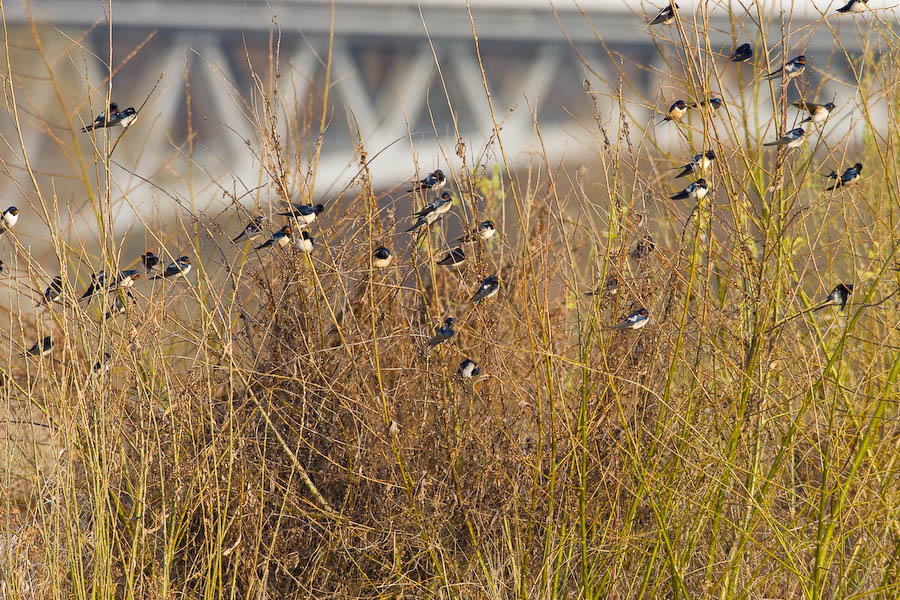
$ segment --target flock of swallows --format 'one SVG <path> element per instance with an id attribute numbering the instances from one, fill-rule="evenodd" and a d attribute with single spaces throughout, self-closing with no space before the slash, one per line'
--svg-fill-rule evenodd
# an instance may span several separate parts
<path id="1" fill-rule="evenodd" d="M 288 210 L 277 214 L 289 218 L 290 222 L 274 233 L 264 242 L 254 247 L 256 251 L 274 247 L 283 248 L 293 242 L 302 253 L 312 253 L 316 241 L 307 229 L 325 209 L 322 204 L 291 204 Z M 797 127 L 763 146 L 784 146 L 788 149 L 800 147 L 806 138 L 805 123 L 820 124 L 826 121 L 836 106 L 832 103 L 817 104 L 801 100 L 792 105 L 809 113 Z M 142 275 L 136 268 L 120 271 L 110 282 L 103 271 L 92 274 L 89 287 L 77 300 L 87 300 L 102 293 L 122 290 L 132 299 L 130 289 Z M 191 259 L 182 255 L 162 269 L 162 259 L 149 250 L 141 256 L 142 265 L 152 280 L 184 277 L 192 270 Z M 463 245 L 477 240 L 487 241 L 497 232 L 493 222 L 486 220 L 456 240 L 456 245 L 436 264 L 454 267 L 460 266 L 467 260 Z M 413 233 L 436 222 L 451 209 L 453 198 L 447 191 L 412 215 L 415 221 L 406 231 Z M 120 111 L 116 103 L 110 103 L 108 112 L 102 112 L 83 132 L 112 127 L 128 128 L 138 117 L 133 106 Z M 701 101 L 688 103 L 681 99 L 672 104 L 662 122 L 680 122 L 690 109 L 708 106 L 715 112 L 723 106 L 722 98 L 712 97 Z M 803 74 L 807 65 L 805 55 L 799 55 L 764 77 L 768 80 L 783 78 L 789 81 Z M 706 171 L 716 159 L 715 151 L 709 150 L 695 155 L 689 163 L 682 166 L 677 178 Z M 857 183 L 861 177 L 862 163 L 856 163 L 839 174 L 834 170 L 826 176 L 834 182 L 827 191 Z M 448 315 L 425 345 L 426 353 L 455 336 L 455 319 Z M 853 290 L 853 285 L 840 283 L 833 289 L 824 302 L 811 310 L 835 306 L 844 309 Z M 651 321 L 649 311 L 641 306 L 609 329 L 641 329 Z M 415 183 L 409 192 L 439 192 L 448 181 L 440 169 Z M 706 180 L 701 177 L 673 196 L 672 200 L 702 200 L 710 192 Z M 476 303 L 496 296 L 501 286 L 497 274 L 491 274 L 482 281 L 469 302 Z M 265 216 L 254 216 L 233 242 L 255 241 L 264 235 Z M 57 275 L 46 289 L 38 305 L 47 306 L 63 298 L 63 279 Z M 372 266 L 380 270 L 392 264 L 393 254 L 389 248 L 381 246 L 373 251 Z M 678 6 L 673 0 L 650 21 L 650 25 L 667 24 L 675 19 Z M 18 209 L 12 205 L 0 214 L 0 234 L 12 228 L 18 220 Z M 745 62 L 753 58 L 753 49 L 747 42 L 732 50 L 730 62 Z M 26 355 L 48 355 L 53 345 L 51 336 L 46 336 L 26 351 Z M 467 358 L 460 363 L 457 372 L 463 378 L 475 377 L 481 372 L 477 363 Z M 618 293 L 618 281 L 611 276 L 602 287 L 586 295 L 606 296 Z M 836 10 L 840 13 L 860 13 L 867 10 L 867 0 L 851 0 L 844 6 Z M 125 313 L 126 309 L 122 296 L 118 296 L 105 318 Z M 643 241 L 633 255 L 642 256 L 654 248 L 651 240 L 648 247 L 642 248 Z M 94 372 L 107 368 L 108 352 L 94 367 Z"/>
<path id="2" fill-rule="evenodd" d="M 784 146 L 788 150 L 801 147 L 808 132 L 801 126 L 807 123 L 817 126 L 825 122 L 836 106 L 831 102 L 820 104 L 800 100 L 791 104 L 809 114 L 800 122 L 800 126 L 788 131 L 777 139 L 762 146 Z M 722 98 L 712 97 L 698 102 L 687 102 L 679 100 L 672 104 L 660 123 L 681 121 L 690 109 L 709 106 L 714 113 L 724 105 Z M 764 75 L 764 79 L 771 80 L 780 78 L 789 82 L 806 72 L 807 58 L 801 54 L 785 62 L 783 66 L 774 71 Z M 863 165 L 858 162 L 843 171 L 840 175 L 832 170 L 826 177 L 834 182 L 825 191 L 831 191 L 860 182 Z M 677 178 L 706 171 L 716 159 L 715 151 L 709 150 L 695 155 L 688 164 L 682 166 Z M 823 303 L 809 310 L 817 311 L 830 306 L 839 306 L 843 311 L 853 290 L 853 284 L 838 283 Z M 670 197 L 671 200 L 702 200 L 709 192 L 709 187 L 705 179 L 701 177 Z M 649 312 L 642 306 L 613 328 L 640 329 L 650 321 Z M 648 25 L 659 25 L 669 23 L 675 19 L 678 6 L 673 0 L 650 21 Z M 749 61 L 753 56 L 753 49 L 749 43 L 744 43 L 735 48 L 729 56 L 729 62 L 738 63 Z M 845 5 L 837 9 L 838 13 L 861 13 L 868 10 L 868 0 L 849 0 Z M 619 286 L 616 278 L 610 278 L 603 287 L 587 294 L 590 295 L 615 294 Z"/>
<path id="3" fill-rule="evenodd" d="M 293 242 L 300 251 L 308 254 L 313 252 L 316 240 L 307 230 L 324 210 L 323 204 L 290 204 L 287 210 L 276 214 L 289 218 L 289 223 L 270 235 L 268 239 L 254 247 L 255 251 L 273 248 L 283 248 Z M 109 278 L 103 270 L 93 273 L 87 290 L 77 298 L 78 302 L 106 293 L 123 292 L 129 299 L 133 299 L 131 289 L 142 275 L 140 269 L 126 269 Z M 192 267 L 190 256 L 181 256 L 163 268 L 163 260 L 149 249 L 141 257 L 141 264 L 151 280 L 174 279 L 187 276 Z M 487 241 L 495 235 L 496 229 L 492 220 L 486 220 L 455 240 L 455 247 L 436 263 L 441 266 L 460 267 L 466 260 L 464 246 L 478 240 Z M 436 200 L 427 204 L 411 216 L 416 221 L 405 231 L 414 234 L 436 222 L 450 210 L 454 199 L 449 192 L 443 191 Z M 136 119 L 137 111 L 131 107 L 121 111 L 116 103 L 111 103 L 108 110 L 98 115 L 92 124 L 82 128 L 83 132 L 112 127 L 128 128 Z M 415 183 L 409 193 L 439 192 L 448 183 L 445 174 L 439 169 Z M 243 240 L 253 242 L 264 236 L 265 217 L 257 214 L 232 241 L 235 245 Z M 426 352 L 455 336 L 454 318 L 448 316 L 425 345 Z M 38 306 L 50 306 L 55 302 L 65 300 L 62 276 L 56 276 L 38 301 Z M 481 283 L 469 302 L 476 303 L 493 297 L 498 293 L 500 285 L 496 275 L 489 275 Z M 393 263 L 393 253 L 387 246 L 379 246 L 372 253 L 372 267 L 378 269 L 386 268 Z M 46 356 L 53 350 L 52 336 L 46 336 L 24 352 L 27 356 Z M 480 374 L 478 363 L 466 358 L 458 367 L 458 375 L 466 380 Z M 14 226 L 18 219 L 18 209 L 11 207 L 0 215 L 0 234 Z M 126 306 L 122 295 L 118 295 L 105 316 L 109 318 L 126 313 Z M 107 369 L 110 355 L 106 353 L 94 366 L 95 373 Z"/>

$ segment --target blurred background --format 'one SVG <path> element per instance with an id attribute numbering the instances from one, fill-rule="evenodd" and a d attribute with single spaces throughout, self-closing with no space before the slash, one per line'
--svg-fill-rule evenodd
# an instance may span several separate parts
<path id="1" fill-rule="evenodd" d="M 634 139 L 644 139 L 683 164 L 705 140 L 681 137 L 675 128 L 655 127 L 659 114 L 678 98 L 689 100 L 677 30 L 670 24 L 649 29 L 646 24 L 665 3 L 626 3 L 608 0 L 548 1 L 473 0 L 470 15 L 462 0 L 322 1 L 141 0 L 117 2 L 113 8 L 96 0 L 38 0 L 4 6 L 18 119 L 9 110 L 2 124 L 3 199 L 24 209 L 18 235 L 26 246 L 46 238 L 46 215 L 59 210 L 61 225 L 86 240 L 98 226 L 94 213 L 83 209 L 92 194 L 80 181 L 88 170 L 98 190 L 108 190 L 116 235 L 174 217 L 175 199 L 217 218 L 237 201 L 252 211 L 276 196 L 266 185 L 267 153 L 278 153 L 294 189 L 289 191 L 294 201 L 330 201 L 348 189 L 358 171 L 361 139 L 377 191 L 389 190 L 436 168 L 457 169 L 461 150 L 470 166 L 489 167 L 496 159 L 494 119 L 502 125 L 500 138 L 514 167 L 529 164 L 538 153 L 563 167 L 593 164 L 599 144 L 591 97 L 584 89 L 588 79 L 602 124 L 616 137 L 622 110 L 628 113 Z M 709 21 L 711 51 L 728 53 L 739 42 L 755 46 L 757 66 L 730 67 L 720 56 L 721 92 L 729 103 L 753 104 L 758 121 L 716 134 L 739 138 L 770 118 L 772 102 L 752 84 L 766 62 L 759 46 L 759 16 L 773 39 L 781 39 L 781 11 L 793 23 L 788 58 L 805 51 L 813 67 L 807 91 L 819 101 L 834 100 L 842 110 L 830 120 L 829 138 L 844 139 L 864 100 L 870 111 L 886 111 L 879 98 L 858 99 L 831 28 L 865 29 L 867 18 L 894 18 L 891 10 L 853 20 L 836 17 L 831 2 L 779 3 L 704 3 L 683 1 L 681 19 Z M 90 135 L 76 132 L 104 109 L 106 98 L 141 111 L 137 122 L 119 142 L 120 129 Z M 28 206 L 33 186 L 18 136 L 18 127 L 46 207 Z M 94 142 L 101 153 L 115 145 L 108 179 L 93 166 Z M 279 135 L 280 149 L 264 148 L 258 132 L 271 129 Z M 865 36 L 843 34 L 840 38 L 853 53 Z M 781 47 L 769 48 L 769 61 L 780 66 Z M 314 159 L 321 124 L 325 123 L 319 158 Z M 476 58 L 473 22 L 482 59 Z"/>

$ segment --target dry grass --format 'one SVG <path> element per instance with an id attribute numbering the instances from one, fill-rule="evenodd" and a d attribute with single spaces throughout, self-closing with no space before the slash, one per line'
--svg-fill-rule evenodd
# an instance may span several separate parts
<path id="1" fill-rule="evenodd" d="M 264 214 L 312 193 L 323 133 L 331 121 L 328 78 L 287 123 L 275 91 L 276 51 L 267 65 L 253 64 L 256 87 L 244 107 L 259 136 L 247 149 L 260 160 L 262 189 L 247 194 L 218 189 L 234 200 L 226 214 L 209 214 L 160 188 L 158 197 L 178 204 L 177 227 L 145 218 L 149 230 L 140 246 L 195 259 L 188 282 L 140 282 L 124 316 L 103 319 L 115 295 L 77 304 L 89 271 L 135 266 L 138 244 L 113 234 L 113 213 L 129 200 L 110 173 L 116 150 L 141 133 L 78 135 L 84 108 L 59 107 L 68 123 L 43 121 L 73 159 L 65 186 L 76 186 L 94 209 L 95 249 L 73 232 L 56 187 L 15 137 L 4 139 L 19 157 L 4 169 L 36 175 L 24 193 L 29 214 L 44 220 L 69 300 L 48 311 L 28 308 L 51 276 L 8 234 L 3 240 L 11 296 L 2 392 L 4 403 L 0 596 L 103 598 L 403 598 L 896 598 L 900 550 L 897 382 L 900 359 L 893 266 L 898 195 L 896 36 L 878 17 L 868 17 L 869 52 L 848 56 L 863 102 L 843 109 L 864 142 L 812 137 L 803 150 L 777 153 L 759 146 L 795 119 L 781 88 L 743 75 L 740 99 L 719 74 L 732 67 L 711 60 L 703 10 L 652 33 L 672 64 L 670 80 L 687 100 L 723 89 L 725 114 L 693 113 L 670 158 L 636 113 L 663 100 L 626 98 L 586 70 L 588 92 L 596 102 L 597 161 L 589 174 L 547 163 L 536 122 L 534 159 L 528 169 L 512 170 L 501 132 L 486 151 L 459 145 L 451 176 L 457 213 L 470 224 L 492 217 L 503 234 L 473 247 L 468 264 L 457 271 L 434 265 L 449 247 L 441 223 L 418 241 L 399 233 L 418 197 L 374 189 L 367 161 L 377 150 L 356 139 L 360 170 L 312 228 L 320 244 L 311 257 L 289 249 L 257 254 L 229 241 L 260 204 Z M 717 151 L 709 200 L 673 203 L 670 164 L 681 164 L 705 147 Z M 7 64 L 4 86 L 10 122 L 37 121 L 14 65 Z M 866 166 L 862 185 L 826 195 L 817 173 L 858 161 Z M 856 286 L 850 307 L 789 316 L 816 304 L 840 280 Z M 607 327 L 638 306 L 649 307 L 653 323 L 639 332 L 611 332 Z M 446 314 L 457 318 L 457 336 L 427 355 L 423 345 Z M 501 294 L 474 307 L 468 301 L 483 276 L 499 274 Z M 57 342 L 49 357 L 23 360 L 20 351 L 48 332 Z M 455 377 L 456 366 L 465 356 L 479 362 L 483 374 L 475 383 Z M 368 257 L 382 243 L 395 249 L 394 265 L 376 270 Z M 612 275 L 620 282 L 615 296 L 584 296 Z M 871 98 L 887 105 L 887 123 L 871 123 Z M 92 375 L 92 365 L 106 351 L 113 356 L 109 373 Z M 755 102 L 772 107 L 774 121 L 759 121 L 750 111 Z M 623 107 L 616 120 L 602 112 L 600 99 Z M 652 237 L 654 251 L 635 259 L 634 248 Z M 89 140 L 97 139 L 91 163 L 78 161 Z M 760 32 L 756 49 L 778 44 Z M 48 57 L 46 75 L 54 82 L 56 58 Z M 33 29 L 31 44 L 40 53 L 42 32 Z M 435 167 L 410 163 L 410 173 Z"/>

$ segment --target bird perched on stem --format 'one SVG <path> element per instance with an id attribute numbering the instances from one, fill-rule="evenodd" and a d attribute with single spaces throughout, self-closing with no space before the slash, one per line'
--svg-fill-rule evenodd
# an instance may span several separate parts
<path id="1" fill-rule="evenodd" d="M 463 379 L 469 379 L 476 377 L 480 374 L 480 368 L 478 364 L 470 359 L 466 358 L 459 365 L 457 371 L 458 376 Z"/>
<path id="2" fill-rule="evenodd" d="M 136 280 L 140 278 L 141 274 L 138 270 L 131 269 L 122 271 L 117 275 L 115 280 L 109 287 L 109 291 L 114 291 L 118 289 L 126 289 L 134 286 Z"/>
<path id="3" fill-rule="evenodd" d="M 111 356 L 109 352 L 104 352 L 100 359 L 93 365 L 91 375 L 93 377 L 98 377 L 108 372 L 111 367 Z"/>
<path id="4" fill-rule="evenodd" d="M 447 180 L 444 174 L 440 169 L 437 169 L 418 182 L 413 183 L 413 188 L 408 190 L 408 192 L 431 190 L 440 190 L 446 184 Z"/>
<path id="5" fill-rule="evenodd" d="M 790 149 L 798 147 L 802 145 L 805 139 L 806 133 L 802 127 L 798 127 L 787 132 L 777 140 L 772 142 L 764 143 L 763 146 L 781 146 L 783 145 Z"/>
<path id="6" fill-rule="evenodd" d="M 695 155 L 689 163 L 679 168 L 683 170 L 674 178 L 680 178 L 692 174 L 701 172 L 708 169 L 716 158 L 715 151 L 709 150 Z"/>
<path id="7" fill-rule="evenodd" d="M 631 329 L 635 330 L 640 329 L 647 325 L 650 319 L 648 309 L 641 307 L 626 317 L 619 323 L 610 327 L 611 330 Z"/>
<path id="8" fill-rule="evenodd" d="M 79 297 L 79 301 L 89 298 L 98 293 L 105 288 L 105 272 L 101 270 L 90 275 L 91 281 L 86 291 Z"/>
<path id="9" fill-rule="evenodd" d="M 841 13 L 859 13 L 864 12 L 868 9 L 867 4 L 868 0 L 850 0 L 845 5 L 837 9 L 836 12 Z"/>
<path id="10" fill-rule="evenodd" d="M 674 2 L 662 8 L 659 12 L 649 23 L 649 25 L 653 25 L 666 24 L 675 18 L 676 10 L 680 7 Z"/>
<path id="11" fill-rule="evenodd" d="M 660 124 L 669 121 L 680 121 L 687 112 L 688 108 L 687 104 L 682 100 L 678 100 L 671 105 L 667 114 L 659 123 Z"/>
<path id="12" fill-rule="evenodd" d="M 308 231 L 304 229 L 299 236 L 297 236 L 295 243 L 298 249 L 302 252 L 308 254 L 312 253 L 315 243 L 315 238 L 310 235 Z"/>
<path id="13" fill-rule="evenodd" d="M 843 187 L 849 186 L 858 183 L 861 178 L 861 171 L 864 166 L 858 162 L 856 164 L 847 168 L 839 177 L 835 171 L 828 175 L 829 178 L 835 180 L 835 183 L 826 189 L 826 191 L 831 191 Z"/>
<path id="14" fill-rule="evenodd" d="M 635 260 L 640 260 L 650 255 L 655 249 L 655 243 L 651 234 L 648 233 L 639 239 L 635 247 L 629 255 Z"/>
<path id="15" fill-rule="evenodd" d="M 735 48 L 729 58 L 730 62 L 738 63 L 746 61 L 752 58 L 753 52 L 751 45 L 749 43 L 745 43 Z"/>
<path id="16" fill-rule="evenodd" d="M 584 294 L 587 296 L 598 296 L 603 297 L 617 294 L 618 288 L 618 279 L 610 276 L 602 286 L 598 286 L 595 290 L 589 291 Z"/>
<path id="17" fill-rule="evenodd" d="M 471 242 L 477 239 L 485 241 L 489 239 L 495 235 L 496 229 L 492 220 L 484 220 L 473 230 L 465 233 L 454 240 L 454 243 L 458 245 Z"/>
<path id="18" fill-rule="evenodd" d="M 120 111 L 117 104 L 113 102 L 109 106 L 108 115 L 106 111 L 100 113 L 95 119 L 93 123 L 82 128 L 82 132 L 88 132 L 97 129 L 119 126 L 126 130 L 136 119 L 136 111 L 132 106 Z"/>
<path id="19" fill-rule="evenodd" d="M 141 255 L 141 261 L 143 266 L 148 273 L 154 273 L 160 269 L 162 264 L 160 258 L 151 251 L 148 250 L 146 253 Z"/>
<path id="20" fill-rule="evenodd" d="M 182 256 L 168 265 L 162 274 L 154 276 L 152 280 L 167 278 L 185 277 L 191 270 L 192 266 L 190 258 L 187 256 Z"/>
<path id="21" fill-rule="evenodd" d="M 456 320 L 452 317 L 446 317 L 443 322 L 442 326 L 437 328 L 433 337 L 428 340 L 425 347 L 426 353 L 435 347 L 443 343 L 451 338 L 455 335 L 454 324 Z"/>
<path id="22" fill-rule="evenodd" d="M 19 211 L 15 206 L 11 206 L 4 210 L 0 216 L 0 234 L 9 230 L 16 225 L 19 217 Z"/>
<path id="23" fill-rule="evenodd" d="M 490 275 L 482 281 L 478 289 L 471 299 L 470 303 L 477 303 L 484 299 L 488 299 L 493 297 L 499 292 L 499 281 L 497 275 Z"/>
<path id="24" fill-rule="evenodd" d="M 701 178 L 687 186 L 681 191 L 669 198 L 672 200 L 692 199 L 701 200 L 708 194 L 708 186 L 706 180 Z"/>
<path id="25" fill-rule="evenodd" d="M 50 305 L 61 297 L 62 293 L 62 277 L 57 275 L 51 282 L 44 292 L 41 299 L 36 306 Z"/>
<path id="26" fill-rule="evenodd" d="M 258 237 L 262 235 L 262 226 L 266 219 L 264 215 L 257 215 L 250 220 L 239 235 L 233 238 L 232 242 L 236 243 L 246 237 L 247 237 L 249 241 L 255 241 Z"/>
<path id="27" fill-rule="evenodd" d="M 687 108 L 699 108 L 708 105 L 712 108 L 713 112 L 718 111 L 724 104 L 723 99 L 716 97 L 712 97 L 696 102 L 692 102 L 687 104 Z"/>
<path id="28" fill-rule="evenodd" d="M 393 257 L 391 250 L 384 246 L 380 246 L 373 251 L 372 258 L 372 266 L 379 269 L 388 267 L 391 264 Z"/>
<path id="29" fill-rule="evenodd" d="M 442 192 L 439 199 L 428 204 L 413 215 L 417 220 L 406 232 L 413 232 L 426 225 L 431 225 L 444 214 L 448 212 L 452 204 L 452 196 L 447 192 Z"/>
<path id="30" fill-rule="evenodd" d="M 844 310 L 854 287 L 852 284 L 847 284 L 839 283 L 830 293 L 823 303 L 812 310 L 815 312 L 831 306 L 840 306 L 840 311 Z"/>
<path id="31" fill-rule="evenodd" d="M 281 229 L 276 232 L 265 242 L 255 247 L 255 250 L 258 250 L 270 247 L 274 245 L 278 247 L 284 247 L 291 241 L 292 229 L 290 225 L 284 225 Z"/>
<path id="32" fill-rule="evenodd" d="M 823 104 L 810 103 L 802 100 L 792 103 L 793 106 L 806 111 L 810 114 L 806 118 L 801 121 L 801 124 L 809 122 L 816 123 L 820 123 L 826 120 L 829 116 L 831 111 L 835 108 L 834 104 L 830 102 Z"/>
<path id="33" fill-rule="evenodd" d="M 806 57 L 803 55 L 799 55 L 789 61 L 782 67 L 773 72 L 766 75 L 764 79 L 771 80 L 780 77 L 786 78 L 789 80 L 799 76 L 805 71 L 806 65 Z"/>
<path id="34" fill-rule="evenodd" d="M 435 263 L 442 266 L 447 266 L 458 267 L 463 265 L 466 260 L 466 255 L 461 246 L 453 249 L 442 258 Z"/>
<path id="35" fill-rule="evenodd" d="M 795 319 L 805 314 L 813 312 L 817 312 L 831 306 L 840 306 L 840 311 L 844 310 L 854 287 L 852 284 L 846 284 L 840 283 L 834 287 L 825 300 L 821 304 L 802 310 L 782 319 L 770 328 L 767 332 L 774 330 Z"/>
<path id="36" fill-rule="evenodd" d="M 281 216 L 285 216 L 293 218 L 301 227 L 310 225 L 316 220 L 317 216 L 325 210 L 323 204 L 309 205 L 292 204 L 288 211 L 277 213 Z"/>
<path id="37" fill-rule="evenodd" d="M 105 315 L 106 320 L 126 313 L 126 305 L 123 299 L 120 295 L 116 295 L 115 299 L 112 305 Z M 134 298 L 130 290 L 126 292 L 127 297 L 131 302 Z"/>
<path id="38" fill-rule="evenodd" d="M 45 336 L 44 338 L 38 341 L 25 352 L 26 355 L 31 356 L 46 356 L 50 354 L 53 344 L 51 336 Z"/>

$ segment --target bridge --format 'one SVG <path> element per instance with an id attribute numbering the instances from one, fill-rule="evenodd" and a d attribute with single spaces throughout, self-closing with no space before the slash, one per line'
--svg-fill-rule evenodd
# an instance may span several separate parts
<path id="1" fill-rule="evenodd" d="M 65 121 L 79 127 L 102 109 L 109 89 L 110 63 L 113 70 L 111 98 L 123 105 L 142 106 L 139 119 L 115 147 L 112 196 L 127 197 L 117 217 L 122 228 L 133 222 L 133 213 L 163 218 L 164 190 L 206 209 L 226 206 L 222 191 L 231 191 L 252 205 L 254 189 L 266 180 L 260 129 L 274 121 L 297 197 L 328 197 L 342 190 L 358 171 L 357 140 L 363 140 L 376 186 L 384 190 L 405 181 L 416 171 L 458 167 L 457 139 L 465 143 L 468 165 L 477 162 L 494 137 L 494 116 L 502 125 L 500 136 L 515 165 L 528 162 L 538 150 L 535 120 L 540 124 L 541 148 L 554 161 L 585 162 L 597 153 L 592 100 L 584 90 L 585 77 L 597 93 L 600 118 L 616 130 L 621 105 L 637 129 L 654 122 L 655 113 L 687 94 L 675 46 L 679 32 L 672 26 L 648 28 L 645 22 L 664 4 L 662 0 L 641 5 L 608 0 L 472 0 L 470 14 L 464 1 L 284 0 L 271 4 L 256 0 L 121 0 L 109 6 L 94 0 L 34 0 L 29 4 L 4 4 L 24 145 L 45 191 L 54 184 L 62 200 L 76 204 L 85 197 L 72 182 L 79 176 L 78 159 L 91 161 L 93 149 L 86 133 L 73 142 Z M 781 39 L 781 13 L 792 22 L 789 55 L 804 52 L 813 59 L 812 90 L 846 108 L 829 130 L 838 139 L 851 130 L 860 100 L 834 41 L 836 33 L 851 53 L 867 40 L 867 24 L 896 20 L 896 8 L 858 17 L 834 15 L 834 2 L 760 2 L 770 46 Z M 759 42 L 758 13 L 745 13 L 739 2 L 709 4 L 679 0 L 685 34 L 708 27 L 714 51 L 730 50 L 736 40 Z M 305 162 L 317 136 L 330 46 L 331 54 L 327 122 L 314 189 L 291 155 L 299 151 Z M 20 197 L 32 187 L 19 149 L 3 158 L 14 167 L 3 189 L 5 198 Z M 740 94 L 746 83 L 731 70 L 722 78 L 726 99 Z M 32 17 L 58 87 L 52 85 L 29 28 Z M 652 133 L 663 147 L 675 148 L 681 141 L 662 127 Z M 12 118 L 0 128 L 8 140 L 17 139 Z M 772 111 L 763 101 L 757 108 L 763 119 Z M 624 75 L 622 104 L 615 98 Z M 780 48 L 774 47 L 770 59 L 780 61 Z M 266 98 L 278 100 L 269 113 Z M 277 57 L 278 73 L 270 66 Z"/>

